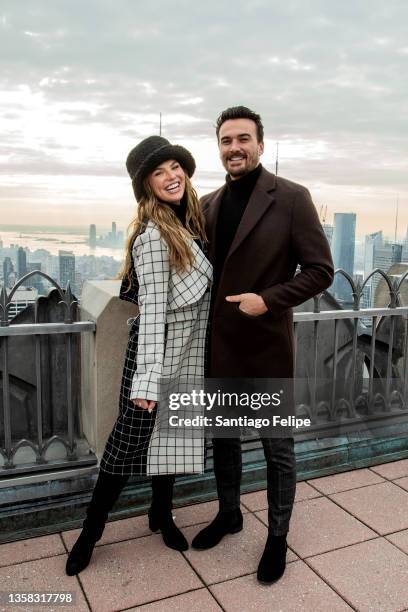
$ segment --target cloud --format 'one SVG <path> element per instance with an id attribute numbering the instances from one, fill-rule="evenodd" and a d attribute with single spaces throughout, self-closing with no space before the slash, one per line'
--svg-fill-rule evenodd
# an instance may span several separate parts
<path id="1" fill-rule="evenodd" d="M 158 131 L 161 111 L 163 134 L 170 139 L 185 142 L 199 150 L 202 142 L 214 142 L 214 123 L 220 111 L 229 105 L 246 104 L 262 115 L 271 152 L 264 163 L 273 168 L 275 143 L 279 139 L 282 170 L 313 184 L 363 186 L 373 189 L 399 189 L 402 203 L 408 195 L 408 180 L 405 176 L 407 125 L 406 79 L 408 56 L 406 38 L 408 6 L 404 0 L 360 0 L 354 3 L 338 3 L 319 0 L 272 3 L 268 0 L 237 0 L 233 5 L 212 0 L 200 4 L 182 0 L 172 3 L 157 0 L 147 3 L 122 0 L 119 6 L 108 0 L 57 2 L 28 0 L 23 4 L 8 0 L 2 3 L 0 18 L 1 45 L 0 116 L 2 135 L 1 174 L 35 176 L 119 176 L 128 150 L 142 137 Z M 199 155 L 205 173 L 217 172 L 199 180 L 208 186 L 223 178 L 222 168 L 215 170 L 209 155 L 217 156 L 216 146 Z M 316 143 L 324 143 L 320 156 L 316 154 Z"/>

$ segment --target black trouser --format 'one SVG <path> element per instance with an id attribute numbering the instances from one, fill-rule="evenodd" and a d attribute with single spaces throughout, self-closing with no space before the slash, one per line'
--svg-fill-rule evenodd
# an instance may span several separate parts
<path id="1" fill-rule="evenodd" d="M 261 438 L 267 465 L 268 522 L 269 526 L 268 530 L 271 535 L 283 535 L 287 533 L 295 496 L 296 484 L 296 467 L 293 438 Z M 218 494 L 220 511 L 230 511 L 240 507 L 240 487 L 242 468 L 241 442 L 239 438 L 213 438 L 214 469 Z"/>
<path id="2" fill-rule="evenodd" d="M 87 516 L 83 523 L 83 527 L 92 532 L 99 538 L 103 532 L 104 526 L 110 512 L 127 482 L 130 476 L 128 475 L 122 475 L 110 474 L 102 470 L 100 470 L 90 503 L 86 511 Z M 158 515 L 165 514 L 171 512 L 172 506 L 173 487 L 175 479 L 175 475 L 158 475 L 152 477 L 152 495 L 151 512 Z"/>

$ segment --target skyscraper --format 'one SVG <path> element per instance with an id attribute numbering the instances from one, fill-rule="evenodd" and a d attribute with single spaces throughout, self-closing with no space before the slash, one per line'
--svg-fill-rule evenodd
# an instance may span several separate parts
<path id="1" fill-rule="evenodd" d="M 116 222 L 112 222 L 112 229 L 111 233 L 112 237 L 112 245 L 115 245 L 116 243 L 117 235 L 117 231 Z"/>
<path id="2" fill-rule="evenodd" d="M 375 257 L 375 249 L 381 248 L 383 244 L 383 238 L 382 231 L 379 231 L 365 236 L 364 265 L 364 279 L 366 279 L 376 266 L 374 265 Z M 364 308 L 368 308 L 372 306 L 372 301 L 374 293 L 373 290 L 373 284 L 375 277 L 367 282 L 363 290 L 362 307 Z"/>
<path id="3" fill-rule="evenodd" d="M 21 247 L 19 247 L 17 253 L 17 267 L 18 279 L 22 278 L 26 273 L 27 275 L 27 255 L 25 250 Z"/>
<path id="4" fill-rule="evenodd" d="M 394 263 L 401 263 L 402 259 L 402 244 L 388 243 L 379 248 L 374 248 L 374 269 L 378 268 L 386 273 L 387 273 Z M 381 279 L 380 275 L 378 274 L 372 278 L 372 293 L 371 306 L 375 306 L 374 301 L 376 289 Z"/>
<path id="5" fill-rule="evenodd" d="M 59 251 L 59 273 L 60 285 L 64 290 L 69 280 L 72 291 L 76 290 L 75 289 L 75 256 L 73 252 L 69 251 Z"/>
<path id="6" fill-rule="evenodd" d="M 333 260 L 335 268 L 341 268 L 352 277 L 354 272 L 355 229 L 356 221 L 356 213 L 334 213 L 334 227 L 332 249 Z M 340 302 L 345 302 L 350 303 L 352 300 L 352 291 L 349 282 L 342 276 L 336 274 L 332 290 L 336 299 Z"/>
<path id="7" fill-rule="evenodd" d="M 91 224 L 89 228 L 89 244 L 91 248 L 95 248 L 96 244 L 96 226 L 95 224 Z"/>
<path id="8" fill-rule="evenodd" d="M 408 262 L 408 226 L 406 232 L 406 233 L 403 244 L 403 250 L 402 257 L 404 262 Z"/>
<path id="9" fill-rule="evenodd" d="M 43 286 L 42 276 L 36 275 L 29 279 L 28 285 L 33 288 L 37 290 L 38 293 L 42 295 L 45 294 L 44 285 Z M 27 262 L 27 272 L 37 271 L 41 272 L 41 262 Z"/>
<path id="10" fill-rule="evenodd" d="M 9 287 L 9 278 L 12 273 L 14 273 L 14 266 L 12 261 L 10 257 L 5 257 L 3 263 L 3 279 L 4 287 Z"/>
<path id="11" fill-rule="evenodd" d="M 330 246 L 332 245 L 333 231 L 333 225 L 327 223 L 323 223 L 322 226 L 324 232 L 328 241 Z"/>
<path id="12" fill-rule="evenodd" d="M 364 278 L 366 278 L 372 271 L 375 267 L 374 263 L 375 255 L 375 250 L 382 247 L 383 243 L 383 235 L 381 230 L 376 232 L 365 236 L 364 266 Z"/>

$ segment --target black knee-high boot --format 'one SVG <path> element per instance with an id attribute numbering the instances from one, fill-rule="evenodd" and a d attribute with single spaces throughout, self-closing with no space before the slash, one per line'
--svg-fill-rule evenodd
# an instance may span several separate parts
<path id="1" fill-rule="evenodd" d="M 170 548 L 181 551 L 188 549 L 188 543 L 183 534 L 174 523 L 172 515 L 172 508 L 173 488 L 175 479 L 175 475 L 158 475 L 152 477 L 152 499 L 151 506 L 148 512 L 149 520 L 149 526 L 152 531 L 156 531 L 160 530 L 165 544 Z"/>
<path id="2" fill-rule="evenodd" d="M 87 567 L 89 563 L 96 543 L 102 536 L 107 518 L 110 511 L 114 505 L 126 483 L 130 476 L 113 475 L 100 470 L 90 503 L 87 509 L 82 531 L 71 551 L 66 564 L 66 573 L 71 576 L 77 574 Z"/>

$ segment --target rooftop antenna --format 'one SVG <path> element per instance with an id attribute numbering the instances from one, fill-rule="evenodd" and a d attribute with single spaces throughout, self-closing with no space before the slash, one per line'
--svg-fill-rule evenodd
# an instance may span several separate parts
<path id="1" fill-rule="evenodd" d="M 397 232 L 398 216 L 399 200 L 399 196 L 397 196 L 396 207 L 395 225 L 394 243 L 398 242 L 397 241 Z"/>
<path id="2" fill-rule="evenodd" d="M 160 111 L 159 116 L 159 134 L 161 137 L 162 131 L 162 114 Z"/>
<path id="3" fill-rule="evenodd" d="M 327 210 L 327 205 L 323 205 L 323 203 L 320 207 L 319 214 L 319 219 L 321 219 L 321 222 L 324 223 L 326 222 Z"/>
<path id="4" fill-rule="evenodd" d="M 275 174 L 278 175 L 278 168 L 279 164 L 278 160 L 279 154 L 279 142 L 277 142 L 276 147 L 276 157 L 275 170 Z"/>

